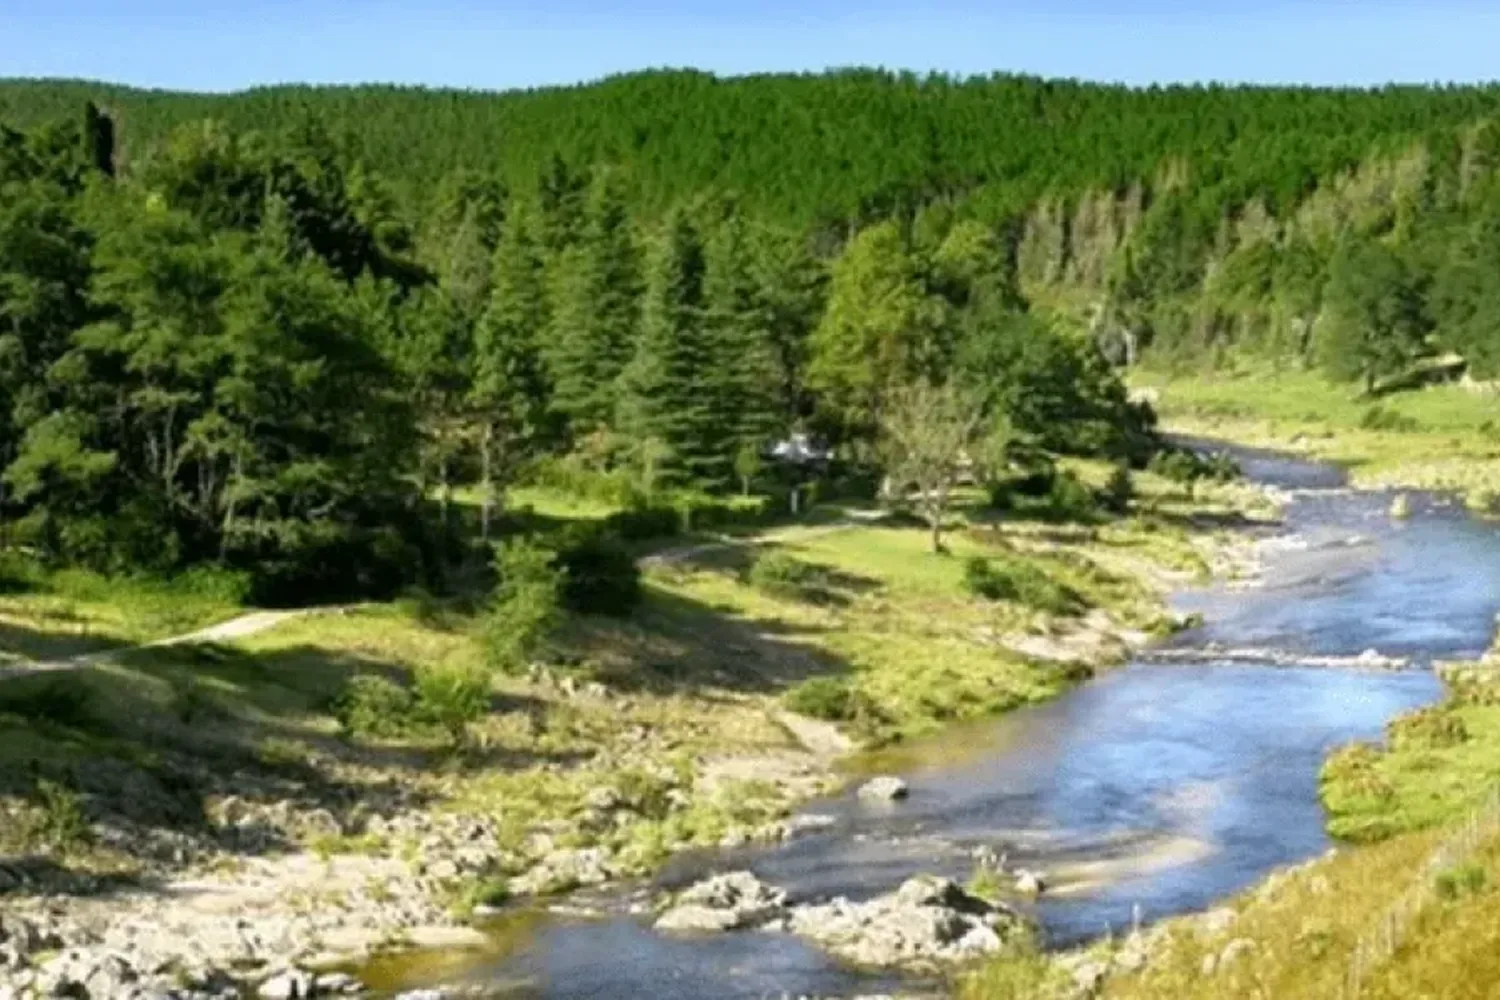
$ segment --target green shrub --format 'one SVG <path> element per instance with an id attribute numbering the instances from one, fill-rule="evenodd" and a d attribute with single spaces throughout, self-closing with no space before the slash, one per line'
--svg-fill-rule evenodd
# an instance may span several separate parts
<path id="1" fill-rule="evenodd" d="M 499 877 L 487 877 L 472 882 L 465 888 L 460 901 L 460 909 L 471 913 L 475 909 L 482 906 L 492 908 L 500 907 L 512 898 L 507 879 Z"/>
<path id="2" fill-rule="evenodd" d="M 1183 485 L 1190 485 L 1200 480 L 1223 483 L 1232 481 L 1241 477 L 1241 470 L 1227 453 L 1219 452 L 1206 456 L 1185 448 L 1169 447 L 1156 452 L 1147 464 L 1148 471 Z"/>
<path id="3" fill-rule="evenodd" d="M 1135 494 L 1134 484 L 1128 463 L 1119 463 L 1114 468 L 1108 480 L 1099 495 L 1099 504 L 1106 510 L 1115 514 L 1125 514 Z"/>
<path id="4" fill-rule="evenodd" d="M 1319 771 L 1320 791 L 1325 803 L 1331 805 L 1333 800 L 1358 799 L 1383 801 L 1391 798 L 1395 791 L 1389 782 L 1379 771 L 1379 765 L 1384 755 L 1378 747 L 1364 742 L 1355 742 L 1338 749 L 1328 756 Z"/>
<path id="5" fill-rule="evenodd" d="M 498 581 L 483 622 L 484 639 L 488 661 L 493 667 L 509 672 L 520 672 L 544 645 L 559 619 L 565 575 L 555 564 L 557 554 L 528 539 L 521 538 L 497 546 L 494 563 Z"/>
<path id="6" fill-rule="evenodd" d="M 769 596 L 800 601 L 815 595 L 823 576 L 819 568 L 784 553 L 774 551 L 761 554 L 750 567 L 747 576 L 749 584 Z"/>
<path id="7" fill-rule="evenodd" d="M 1397 717 L 1387 724 L 1386 731 L 1391 748 L 1399 750 L 1413 749 L 1417 750 L 1440 749 L 1462 744 L 1469 739 L 1469 734 L 1462 718 L 1446 706 L 1439 705 L 1422 708 Z"/>
<path id="8" fill-rule="evenodd" d="M 967 560 L 964 567 L 964 587 L 970 594 L 985 600 L 1015 602 L 1036 610 L 1059 616 L 1076 615 L 1086 608 L 1086 604 L 1080 595 L 1069 587 L 1053 579 L 1037 566 L 1019 558 L 1004 557 L 993 559 L 975 556 Z"/>
<path id="9" fill-rule="evenodd" d="M 783 696 L 783 703 L 788 710 L 810 717 L 827 721 L 852 721 L 860 715 L 861 699 L 850 678 L 841 676 L 824 676 L 810 678 L 789 689 Z"/>
<path id="10" fill-rule="evenodd" d="M 1435 888 L 1440 898 L 1448 901 L 1452 901 L 1481 892 L 1486 888 L 1488 880 L 1486 869 L 1476 862 L 1468 862 L 1439 873 L 1435 879 Z"/>
<path id="11" fill-rule="evenodd" d="M 1073 522 L 1085 522 L 1093 520 L 1098 514 L 1098 502 L 1093 491 L 1076 474 L 1066 471 L 1056 477 L 1047 496 L 1047 511 L 1053 518 Z"/>
<path id="12" fill-rule="evenodd" d="M 47 779 L 39 779 L 36 785 L 35 794 L 37 809 L 28 828 L 29 839 L 57 851 L 64 851 L 86 844 L 91 836 L 91 829 L 85 816 L 79 795 L 71 789 Z"/>
<path id="13" fill-rule="evenodd" d="M 595 528 L 584 527 L 569 532 L 557 556 L 556 565 L 566 574 L 562 589 L 563 603 L 568 609 L 583 613 L 625 616 L 639 603 L 642 594 L 640 573 L 632 556 L 617 539 Z"/>
<path id="14" fill-rule="evenodd" d="M 986 485 L 987 499 L 987 506 L 993 511 L 1007 511 L 1013 508 L 1015 500 L 1015 496 L 1012 483 L 1008 480 L 997 479 L 990 482 Z"/>
<path id="15" fill-rule="evenodd" d="M 411 729 L 414 718 L 415 699 L 410 691 L 387 678 L 376 674 L 359 674 L 349 679 L 333 706 L 333 713 L 345 732 L 354 737 L 391 737 L 405 734 Z"/>
<path id="16" fill-rule="evenodd" d="M 480 670 L 458 667 L 437 667 L 422 671 L 417 677 L 415 713 L 418 718 L 442 729 L 455 747 L 466 743 L 469 725 L 487 714 L 491 705 L 492 685 L 490 675 Z"/>

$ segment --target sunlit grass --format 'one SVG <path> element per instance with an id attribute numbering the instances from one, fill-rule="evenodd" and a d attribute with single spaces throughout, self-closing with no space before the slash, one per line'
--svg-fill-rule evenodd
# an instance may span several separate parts
<path id="1" fill-rule="evenodd" d="M 1474 508 L 1487 511 L 1500 499 L 1500 398 L 1449 384 L 1393 393 L 1375 399 L 1363 398 L 1351 387 L 1332 384 L 1314 374 L 1287 372 L 1177 379 L 1142 373 L 1133 379 L 1138 388 L 1156 391 L 1155 406 L 1169 428 L 1183 432 L 1219 436 L 1248 444 L 1288 447 L 1349 466 L 1356 485 L 1449 490 L 1463 494 Z"/>

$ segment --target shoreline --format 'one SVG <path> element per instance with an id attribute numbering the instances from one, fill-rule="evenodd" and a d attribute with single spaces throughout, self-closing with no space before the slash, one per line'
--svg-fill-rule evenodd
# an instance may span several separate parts
<path id="1" fill-rule="evenodd" d="M 253 857 L 222 853 L 205 864 L 160 865 L 146 887 L 100 897 L 60 894 L 8 898 L 9 940 L 30 939 L 7 969 L 0 940 L 0 996 L 28 997 L 74 982 L 90 997 L 141 996 L 197 1000 L 239 988 L 243 995 L 299 995 L 310 986 L 322 996 L 363 986 L 347 974 L 392 953 L 416 959 L 435 950 L 489 952 L 496 943 L 470 920 L 477 902 L 458 900 L 502 860 L 502 832 L 494 818 L 434 809 L 400 793 L 358 824 L 313 811 L 297 818 L 324 825 L 323 847 Z M 751 696 L 733 713 L 761 716 L 787 737 L 780 751 L 725 755 L 702 762 L 689 781 L 660 776 L 674 811 L 698 809 L 720 789 L 737 790 L 747 781 L 770 782 L 776 788 L 761 823 L 725 830 L 720 847 L 747 842 L 773 843 L 797 833 L 785 819 L 796 806 L 852 780 L 841 763 L 860 750 L 832 724 L 794 715 L 764 696 Z M 678 851 L 703 845 L 667 843 L 661 859 L 622 864 L 620 855 L 595 847 L 567 847 L 568 836 L 542 833 L 553 820 L 532 822 L 531 854 L 542 859 L 511 880 L 499 900 L 539 888 L 536 902 L 566 904 L 568 887 L 605 887 L 650 874 Z M 1052 652 L 1061 663 L 1085 658 L 1092 674 L 1128 660 L 1151 637 L 1105 614 L 1089 615 L 1059 636 L 1032 638 L 1032 656 Z M 1241 532 L 1193 529 L 1190 540 L 1216 574 L 1248 572 L 1255 547 Z M 559 697 L 606 712 L 629 699 L 586 685 L 542 677 Z M 634 822 L 630 804 L 594 788 L 586 823 Z M 1162 565 L 1146 580 L 1158 612 L 1168 614 L 1168 593 L 1184 580 Z M 219 821 L 252 829 L 265 819 L 265 808 L 218 804 Z M 1248 490 L 1233 496 L 1247 507 L 1262 491 Z M 641 770 L 649 770 L 660 753 L 639 754 Z M 612 760 L 605 773 L 618 773 L 629 762 Z M 1026 644 L 1026 635 L 995 637 Z"/>

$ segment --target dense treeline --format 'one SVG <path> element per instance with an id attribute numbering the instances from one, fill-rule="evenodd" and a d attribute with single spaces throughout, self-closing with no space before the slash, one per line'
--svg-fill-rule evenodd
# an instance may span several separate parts
<path id="1" fill-rule="evenodd" d="M 497 95 L 390 88 L 276 88 L 220 97 L 146 92 L 81 83 L 0 83 L 0 154 L 0 448 L 8 516 L 43 553 L 98 565 L 168 569 L 209 560 L 252 569 L 272 590 L 379 589 L 447 561 L 455 485 L 478 485 L 487 534 L 509 483 L 547 459 L 547 475 L 635 499 L 766 486 L 766 444 L 805 430 L 870 468 L 948 468 L 949 456 L 920 454 L 934 441 L 955 440 L 996 468 L 1025 450 L 1088 452 L 1140 463 L 1152 447 L 1149 414 L 1129 405 L 1110 362 L 1214 362 L 1247 356 L 1321 368 L 1369 393 L 1424 359 L 1450 353 L 1482 377 L 1500 370 L 1495 274 L 1500 272 L 1499 88 L 1390 88 L 1380 92 L 1206 87 L 1139 90 L 1008 77 L 964 81 L 854 72 L 721 80 L 700 73 L 652 72 L 580 87 Z M 892 455 L 889 429 L 942 413 L 984 434 L 904 433 L 908 453 Z"/>
<path id="2" fill-rule="evenodd" d="M 651 71 L 579 86 L 497 94 L 390 87 L 274 87 L 221 96 L 146 91 L 82 82 L 0 82 L 0 120 L 28 126 L 72 115 L 86 99 L 95 100 L 119 123 L 117 161 L 127 174 L 181 126 L 216 117 L 232 132 L 275 133 L 293 122 L 319 120 L 361 166 L 350 179 L 353 195 L 377 210 L 373 230 L 388 237 L 452 230 L 476 183 L 504 192 L 529 190 L 544 176 L 543 200 L 568 200 L 566 187 L 594 168 L 609 168 L 615 196 L 635 221 L 655 225 L 687 200 L 732 199 L 749 223 L 779 225 L 808 238 L 817 257 L 831 257 L 859 228 L 891 219 L 927 237 L 967 218 L 994 230 L 1020 289 L 1032 303 L 1061 309 L 1089 324 L 1118 361 L 1144 352 L 1194 362 L 1246 351 L 1357 377 L 1398 367 L 1416 354 L 1455 349 L 1485 374 L 1499 353 L 1475 304 L 1491 240 L 1480 230 L 1491 206 L 1500 87 L 1389 87 L 1377 90 L 1199 86 L 1138 89 L 1003 75 L 968 79 L 850 70 L 818 75 L 779 75 L 726 79 L 691 71 Z M 1422 304 L 1421 333 L 1400 349 L 1374 350 L 1370 365 L 1339 362 L 1349 327 L 1338 320 L 1364 307 L 1333 301 L 1353 286 L 1333 280 L 1339 262 L 1372 241 L 1402 257 Z M 494 229 L 496 199 L 476 227 Z M 566 280 L 585 283 L 576 259 Z"/>
<path id="3" fill-rule="evenodd" d="M 478 485 L 487 536 L 506 487 L 526 467 L 640 504 L 766 485 L 768 445 L 806 430 L 873 471 L 895 391 L 917 383 L 961 389 L 965 422 L 990 427 L 1006 443 L 1143 461 L 1151 445 L 1148 414 L 1129 405 L 1120 384 L 1092 343 L 1025 310 L 998 231 L 971 219 L 915 227 L 893 220 L 866 226 L 830 261 L 810 231 L 764 224 L 730 196 L 699 192 L 658 217 L 634 203 L 621 166 L 550 160 L 525 184 L 470 170 L 448 176 L 423 214 L 413 217 L 351 147 L 303 116 L 266 132 L 241 132 L 212 120 L 189 123 L 124 161 L 119 124 L 90 104 L 81 117 L 0 136 L 0 436 L 7 522 L 47 558 L 111 568 L 168 571 L 209 561 L 252 572 L 262 594 L 281 598 L 389 589 L 452 561 L 455 485 Z"/>

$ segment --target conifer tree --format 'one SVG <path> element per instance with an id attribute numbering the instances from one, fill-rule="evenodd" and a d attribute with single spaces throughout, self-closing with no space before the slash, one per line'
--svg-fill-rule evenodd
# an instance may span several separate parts
<path id="1" fill-rule="evenodd" d="M 651 252 L 648 266 L 641 338 L 624 379 L 619 424 L 641 448 L 650 451 L 660 448 L 663 454 L 658 464 L 661 480 L 671 484 L 715 489 L 729 483 L 733 474 L 733 425 L 726 425 L 720 401 L 709 376 L 721 359 L 716 356 L 713 332 L 704 309 L 705 253 L 700 233 L 683 211 L 672 214 Z"/>
<path id="2" fill-rule="evenodd" d="M 526 202 L 513 201 L 494 260 L 493 291 L 487 309 L 475 329 L 474 370 L 471 403 L 479 428 L 479 448 L 482 501 L 481 535 L 487 539 L 498 490 L 527 448 L 545 435 L 548 392 L 538 342 L 547 324 L 547 302 L 542 255 L 534 209 Z"/>
<path id="3" fill-rule="evenodd" d="M 732 207 L 705 249 L 704 309 L 705 334 L 711 344 L 713 362 L 701 375 L 699 388 L 706 404 L 715 408 L 727 436 L 730 459 L 746 450 L 762 449 L 775 434 L 786 429 L 784 416 L 778 405 L 778 378 L 769 327 L 771 314 L 762 298 L 752 267 L 752 253 L 743 219 Z"/>
<path id="4" fill-rule="evenodd" d="M 551 324 L 547 338 L 549 367 L 556 394 L 556 408 L 570 419 L 575 434 L 582 434 L 609 422 L 616 408 L 617 381 L 632 356 L 639 328 L 640 262 L 632 226 L 616 176 L 606 171 L 595 180 L 590 196 L 581 239 L 576 245 L 563 249 L 555 260 L 551 285 Z"/>

